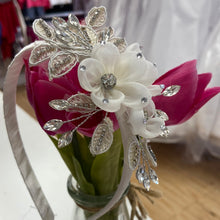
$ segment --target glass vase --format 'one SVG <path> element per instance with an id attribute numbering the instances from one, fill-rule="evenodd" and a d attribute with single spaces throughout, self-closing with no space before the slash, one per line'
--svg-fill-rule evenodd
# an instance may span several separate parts
<path id="1" fill-rule="evenodd" d="M 78 219 L 82 220 L 86 220 L 92 215 L 98 211 L 103 207 L 110 201 L 114 194 L 114 192 L 110 194 L 104 195 L 89 195 L 82 192 L 80 190 L 77 186 L 77 185 L 76 181 L 71 177 L 73 176 L 69 176 L 67 183 L 67 187 L 68 191 L 69 194 L 76 204 L 74 207 L 73 214 L 73 220 Z M 128 209 L 126 204 L 125 197 L 128 191 L 128 187 L 124 193 L 121 199 L 111 210 L 97 220 L 129 220 L 129 216 Z"/>

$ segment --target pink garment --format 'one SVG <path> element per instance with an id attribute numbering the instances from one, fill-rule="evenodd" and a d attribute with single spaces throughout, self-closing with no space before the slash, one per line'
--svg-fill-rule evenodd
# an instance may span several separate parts
<path id="1" fill-rule="evenodd" d="M 27 8 L 36 7 L 41 7 L 48 8 L 50 7 L 50 3 L 49 0 L 18 0 L 18 2 L 21 8 L 23 8 L 25 5 L 25 3 Z"/>

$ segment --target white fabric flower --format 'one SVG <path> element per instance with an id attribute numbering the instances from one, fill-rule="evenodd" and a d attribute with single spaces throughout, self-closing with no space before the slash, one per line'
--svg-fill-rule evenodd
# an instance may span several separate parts
<path id="1" fill-rule="evenodd" d="M 146 107 L 145 106 L 144 110 L 134 110 L 130 109 L 128 112 L 129 117 L 128 118 L 128 122 L 131 128 L 132 133 L 135 135 L 139 135 L 145 138 L 154 138 L 158 136 L 162 133 L 161 126 L 163 126 L 165 125 L 164 120 L 159 117 L 155 117 L 155 106 L 153 102 L 154 101 L 150 101 Z"/>
<path id="2" fill-rule="evenodd" d="M 78 71 L 78 77 L 81 87 L 91 93 L 91 98 L 98 107 L 108 112 L 115 112 L 121 109 L 121 105 L 134 109 L 139 110 L 143 109 L 148 103 L 151 100 L 152 96 L 159 95 L 161 91 L 160 87 L 152 84 L 155 80 L 157 76 L 157 71 L 153 64 L 146 60 L 141 53 L 137 44 L 130 45 L 122 54 L 115 45 L 111 43 L 107 43 L 104 45 L 99 44 L 93 47 L 91 58 L 85 58 L 80 64 Z"/>

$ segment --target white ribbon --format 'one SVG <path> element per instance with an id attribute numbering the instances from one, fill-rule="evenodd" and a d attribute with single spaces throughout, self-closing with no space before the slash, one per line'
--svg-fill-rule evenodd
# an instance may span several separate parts
<path id="1" fill-rule="evenodd" d="M 32 50 L 39 42 L 36 42 L 29 45 L 24 48 L 16 55 L 14 59 L 10 65 L 5 79 L 3 91 L 4 114 L 7 132 L 13 153 L 19 169 L 26 185 L 40 215 L 43 220 L 54 220 L 54 215 L 44 194 L 37 179 L 31 166 L 25 151 L 23 145 L 18 126 L 17 118 L 16 113 L 16 93 L 18 78 L 20 74 L 22 68 L 24 64 L 24 58 L 28 59 Z"/>

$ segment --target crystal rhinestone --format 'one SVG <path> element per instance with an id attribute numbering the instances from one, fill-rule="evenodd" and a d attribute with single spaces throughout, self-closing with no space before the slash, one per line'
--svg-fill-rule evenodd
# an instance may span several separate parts
<path id="1" fill-rule="evenodd" d="M 153 169 L 150 168 L 149 173 L 150 178 L 152 181 L 153 182 L 156 184 L 159 184 L 159 180 L 156 173 Z"/>
<path id="2" fill-rule="evenodd" d="M 65 133 L 59 138 L 58 143 L 58 147 L 61 148 L 65 147 L 66 146 L 72 142 L 72 139 L 73 133 L 74 132 L 70 131 Z"/>
<path id="3" fill-rule="evenodd" d="M 59 129 L 63 124 L 63 121 L 58 119 L 53 119 L 47 122 L 46 123 L 43 127 L 45 130 L 50 131 L 55 131 Z"/>
<path id="4" fill-rule="evenodd" d="M 106 43 L 107 42 L 103 40 L 99 43 L 102 45 L 105 45 Z"/>
<path id="5" fill-rule="evenodd" d="M 156 110 L 156 115 L 160 118 L 165 121 L 169 120 L 169 119 L 168 115 L 164 112 L 160 110 Z"/>
<path id="6" fill-rule="evenodd" d="M 68 101 L 62 99 L 58 100 L 60 99 L 56 100 L 53 100 L 49 102 L 50 107 L 51 107 L 56 110 L 64 110 L 68 108 L 69 106 L 69 105 Z"/>
<path id="7" fill-rule="evenodd" d="M 82 65 L 81 65 L 79 69 L 82 71 L 85 71 L 86 70 L 86 66 Z"/>
<path id="8" fill-rule="evenodd" d="M 166 126 L 164 124 L 160 126 L 161 128 L 161 130 L 165 130 L 166 128 Z"/>
<path id="9" fill-rule="evenodd" d="M 180 86 L 178 85 L 174 85 L 167 87 L 163 92 L 162 94 L 165 96 L 169 96 L 168 97 L 175 95 L 179 92 L 180 88 Z"/>
<path id="10" fill-rule="evenodd" d="M 109 100 L 105 98 L 103 100 L 104 105 L 105 104 L 109 103 Z"/>
<path id="11" fill-rule="evenodd" d="M 137 53 L 137 55 L 136 55 L 138 59 L 141 59 L 143 57 L 142 53 Z"/>
<path id="12" fill-rule="evenodd" d="M 140 59 L 143 57 L 142 53 L 137 53 L 137 58 Z"/>
<path id="13" fill-rule="evenodd" d="M 113 88 L 114 88 L 114 87 L 116 84 L 117 80 L 115 76 L 111 73 L 109 73 L 102 75 L 101 80 L 101 81 L 105 89 L 109 90 Z"/>
<path id="14" fill-rule="evenodd" d="M 142 105 L 143 104 L 146 103 L 148 99 L 146 98 L 148 97 L 143 97 L 141 100 Z"/>
<path id="15" fill-rule="evenodd" d="M 169 133 L 170 133 L 167 127 L 165 126 L 162 128 L 161 128 L 163 132 L 162 132 L 161 136 L 164 137 L 168 137 Z"/>
<path id="16" fill-rule="evenodd" d="M 140 168 L 139 166 L 136 172 L 136 177 L 140 184 L 141 183 L 142 183 L 145 178 L 147 175 L 147 173 L 146 173 L 144 168 L 141 166 Z"/>
<path id="17" fill-rule="evenodd" d="M 150 180 L 148 176 L 147 175 L 143 181 L 143 185 L 144 187 L 148 192 L 150 189 Z"/>
<path id="18" fill-rule="evenodd" d="M 160 88 L 163 89 L 165 88 L 165 85 L 164 84 L 160 84 Z"/>

